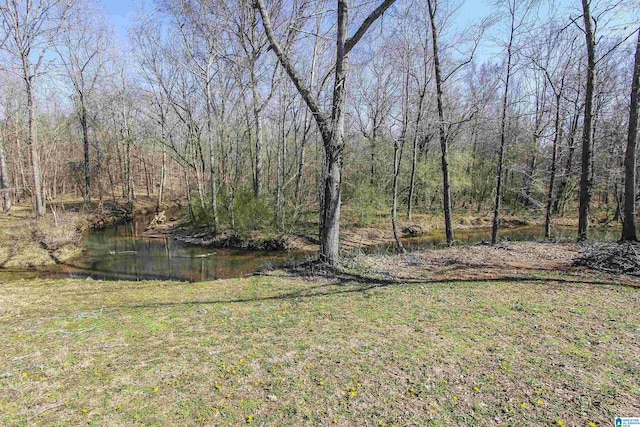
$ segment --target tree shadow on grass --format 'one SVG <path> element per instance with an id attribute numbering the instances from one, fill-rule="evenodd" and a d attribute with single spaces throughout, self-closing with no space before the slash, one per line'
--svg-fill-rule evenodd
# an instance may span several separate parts
<path id="1" fill-rule="evenodd" d="M 402 280 L 391 278 L 372 277 L 356 273 L 346 272 L 336 272 L 333 277 L 321 276 L 323 279 L 330 279 L 325 283 L 275 295 L 245 298 L 235 298 L 211 300 L 196 300 L 177 302 L 164 302 L 128 305 L 132 308 L 150 308 L 189 305 L 227 304 L 263 302 L 268 301 L 277 301 L 300 300 L 321 297 L 362 293 L 373 290 L 393 287 L 423 285 L 424 286 L 446 284 L 468 284 L 500 282 L 528 284 L 573 285 L 622 286 L 635 288 L 639 286 L 606 281 L 582 280 L 578 278 L 574 280 L 558 277 L 517 276 L 506 275 L 487 278 L 450 278 L 434 279 Z M 290 275 L 272 275 L 268 277 L 290 278 Z"/>

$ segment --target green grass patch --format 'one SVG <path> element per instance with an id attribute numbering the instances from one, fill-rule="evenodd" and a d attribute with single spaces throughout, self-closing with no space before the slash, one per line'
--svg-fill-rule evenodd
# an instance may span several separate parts
<path id="1" fill-rule="evenodd" d="M 103 282 L 87 280 L 19 281 L 0 284 L 0 423 L 7 425 L 264 425 L 558 425 L 609 425 L 614 417 L 640 415 L 640 333 L 639 292 L 635 288 L 577 283 L 538 282 L 429 283 L 380 286 L 364 283 L 334 283 L 325 279 L 314 281 L 276 276 L 268 276 L 190 284 L 170 282 Z"/>

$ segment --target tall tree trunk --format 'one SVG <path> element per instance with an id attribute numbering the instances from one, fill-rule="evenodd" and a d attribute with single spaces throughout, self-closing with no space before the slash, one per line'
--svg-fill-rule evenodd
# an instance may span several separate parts
<path id="1" fill-rule="evenodd" d="M 636 144 L 638 124 L 638 106 L 640 94 L 640 31 L 639 29 L 635 55 L 635 63 L 633 75 L 630 106 L 627 145 L 625 157 L 625 185 L 624 208 L 624 219 L 622 237 L 622 241 L 637 241 L 636 226 L 636 208 L 635 204 L 636 192 Z"/>
<path id="2" fill-rule="evenodd" d="M 144 173 L 144 177 L 146 192 L 147 197 L 150 197 L 151 193 L 151 188 L 150 190 L 151 183 L 151 179 L 149 170 L 147 166 L 147 162 L 144 157 L 141 157 L 141 161 L 142 167 Z"/>
<path id="3" fill-rule="evenodd" d="M 443 185 L 443 205 L 445 220 L 445 228 L 447 245 L 452 246 L 454 239 L 454 234 L 452 222 L 451 202 L 450 191 L 450 179 L 448 163 L 448 145 L 445 127 L 445 123 L 443 101 L 443 96 L 441 70 L 439 61 L 438 42 L 438 35 L 436 27 L 435 16 L 437 5 L 436 0 L 428 0 L 427 2 L 429 11 L 432 35 L 432 42 L 434 58 L 434 67 L 436 82 L 437 105 L 439 121 L 439 131 L 441 150 L 441 161 Z"/>
<path id="4" fill-rule="evenodd" d="M 398 232 L 397 217 L 398 181 L 403 151 L 407 136 L 409 120 L 409 88 L 410 66 L 407 62 L 407 67 L 405 72 L 402 90 L 402 125 L 400 138 L 393 141 L 394 148 L 393 159 L 393 181 L 392 204 L 392 230 L 396 244 L 396 248 L 399 253 L 404 253 L 405 251 Z"/>
<path id="5" fill-rule="evenodd" d="M 197 135 L 193 125 L 191 134 L 192 138 L 192 144 L 194 144 L 194 164 L 200 207 L 202 212 L 206 212 L 205 178 L 206 174 L 206 162 L 202 146 L 202 143 L 199 132 Z"/>
<path id="6" fill-rule="evenodd" d="M 33 193 L 35 198 L 35 207 L 37 216 L 43 216 L 45 213 L 45 206 L 42 191 L 41 174 L 39 162 L 39 157 L 36 145 L 37 145 L 35 122 L 35 96 L 32 83 L 33 76 L 30 75 L 30 67 L 25 65 L 25 78 L 27 97 L 28 121 L 28 130 L 27 141 L 31 162 L 34 185 Z"/>
<path id="7" fill-rule="evenodd" d="M 420 150 L 419 136 L 420 132 L 420 125 L 424 110 L 424 101 L 426 97 L 428 82 L 427 73 L 428 75 L 428 46 L 425 42 L 423 52 L 423 68 L 424 72 L 423 77 L 423 86 L 422 90 L 419 90 L 419 98 L 418 109 L 415 124 L 415 131 L 413 137 L 412 158 L 412 162 L 409 187 L 409 194 L 407 202 L 407 219 L 411 221 L 414 200 L 415 197 L 416 176 L 418 161 L 418 157 Z"/>
<path id="8" fill-rule="evenodd" d="M 346 98 L 346 86 L 349 62 L 349 53 L 375 21 L 393 4 L 395 0 L 384 0 L 364 21 L 352 37 L 347 39 L 348 19 L 348 0 L 337 0 L 337 27 L 335 73 L 332 109 L 330 120 L 321 110 L 318 101 L 297 72 L 277 41 L 263 0 L 254 0 L 254 6 L 259 10 L 266 33 L 274 53 L 314 115 L 324 143 L 325 163 L 323 178 L 323 194 L 320 211 L 320 259 L 330 265 L 335 265 L 339 258 L 339 241 L 341 196 L 340 187 L 344 145 L 344 125 Z"/>
<path id="9" fill-rule="evenodd" d="M 183 170 L 185 182 L 186 194 L 188 206 L 188 209 L 192 223 L 196 223 L 196 219 L 195 214 L 193 208 L 193 204 L 191 194 L 191 189 L 187 167 L 186 166 Z"/>
<path id="10" fill-rule="evenodd" d="M 4 141 L 0 141 L 0 191 L 2 194 L 2 210 L 5 212 L 12 208 L 12 201 L 10 195 L 9 184 L 9 180 L 4 147 Z"/>
<path id="11" fill-rule="evenodd" d="M 552 150 L 552 156 L 551 167 L 547 197 L 545 221 L 545 237 L 550 239 L 550 232 L 552 208 L 553 196 L 556 173 L 557 165 L 558 144 L 560 136 L 560 111 L 562 95 L 562 92 L 556 94 L 556 98 L 554 128 L 554 136 Z"/>
<path id="12" fill-rule="evenodd" d="M 298 161 L 298 171 L 296 176 L 295 191 L 295 199 L 296 203 L 301 203 L 300 194 L 303 176 L 304 176 L 305 156 L 305 151 L 309 136 L 312 122 L 309 118 L 309 111 L 307 108 L 305 111 L 303 129 L 303 134 Z M 311 62 L 311 70 L 309 84 L 309 88 L 313 88 L 315 81 L 316 67 L 319 45 L 319 38 L 315 39 Z M 321 24 L 320 14 L 316 19 L 316 32 L 320 34 Z"/>
<path id="13" fill-rule="evenodd" d="M 91 181 L 90 158 L 90 148 L 88 132 L 88 120 L 83 93 L 79 91 L 80 101 L 80 120 L 82 131 L 83 142 L 84 160 L 85 189 L 85 204 L 91 203 Z"/>
<path id="14" fill-rule="evenodd" d="M 125 141 L 125 168 L 126 190 L 126 199 L 129 204 L 133 203 L 134 199 L 135 199 L 133 175 L 131 165 L 131 140 L 128 134 Z"/>
<path id="15" fill-rule="evenodd" d="M 553 212 L 561 216 L 564 214 L 564 202 L 563 202 L 565 191 L 573 166 L 573 159 L 576 146 L 575 141 L 575 137 L 577 130 L 579 116 L 578 111 L 575 111 L 573 120 L 570 126 L 568 138 L 569 144 L 567 158 L 563 170 L 562 175 L 555 198 L 553 208 Z"/>
<path id="16" fill-rule="evenodd" d="M 206 109 L 207 115 L 207 142 L 209 150 L 209 176 L 211 196 L 210 201 L 211 209 L 213 217 L 213 226 L 214 232 L 217 232 L 219 225 L 217 203 L 217 175 L 215 149 L 215 145 L 213 137 L 214 132 L 212 112 L 211 75 L 211 59 L 207 67 L 206 80 L 206 99 L 207 105 Z"/>
<path id="17" fill-rule="evenodd" d="M 582 0 L 583 14 L 585 29 L 586 44 L 588 56 L 587 67 L 587 75 L 584 112 L 582 146 L 581 173 L 580 185 L 579 208 L 578 241 L 582 241 L 587 240 L 590 203 L 592 192 L 593 177 L 592 162 L 592 141 L 593 109 L 594 95 L 596 80 L 596 63 L 595 40 L 591 15 L 590 10 L 590 0 Z"/>
<path id="18" fill-rule="evenodd" d="M 298 155 L 298 163 L 295 184 L 294 199 L 296 204 L 301 204 L 300 195 L 302 186 L 302 182 L 304 174 L 304 166 L 305 155 L 307 140 L 309 134 L 307 124 L 307 120 L 305 117 L 305 121 L 301 144 Z"/>
<path id="19" fill-rule="evenodd" d="M 498 162 L 496 176 L 496 191 L 495 198 L 491 240 L 492 245 L 496 245 L 498 238 L 499 223 L 500 219 L 499 216 L 501 203 L 503 178 L 504 160 L 506 144 L 506 132 L 509 86 L 511 76 L 512 62 L 512 52 L 515 28 L 515 11 L 511 12 L 511 23 L 509 41 L 507 48 L 507 66 L 504 91 L 503 95 L 501 115 L 500 136 L 500 145 L 498 157 Z"/>
<path id="20" fill-rule="evenodd" d="M 280 133 L 281 131 L 280 137 L 276 143 L 276 179 L 275 198 L 274 221 L 274 226 L 277 231 L 279 228 L 282 200 L 283 171 L 284 153 L 284 147 L 286 143 L 286 107 L 284 99 L 281 99 L 281 114 Z"/>
<path id="21" fill-rule="evenodd" d="M 164 190 L 166 178 L 166 167 L 167 155 L 166 146 L 163 140 L 162 147 L 162 156 L 161 175 L 160 179 L 158 195 L 156 205 L 156 213 L 160 212 L 164 194 Z M 164 129 L 163 131 L 163 139 L 164 137 Z"/>
<path id="22" fill-rule="evenodd" d="M 405 249 L 400 239 L 397 226 L 397 204 L 398 182 L 402 152 L 402 148 L 404 144 L 404 139 L 399 141 L 394 141 L 393 168 L 393 186 L 392 209 L 392 227 L 394 238 L 396 242 L 396 248 L 399 253 L 404 253 Z"/>
<path id="23" fill-rule="evenodd" d="M 255 132 L 255 165 L 254 188 L 254 193 L 256 197 L 260 197 L 262 193 L 262 168 L 263 146 L 263 134 L 262 121 L 260 107 L 260 103 L 257 85 L 257 78 L 255 74 L 255 60 L 253 60 L 250 74 L 251 78 L 250 82 L 253 100 L 253 108 Z"/>
<path id="24" fill-rule="evenodd" d="M 539 138 L 537 135 L 534 135 L 533 142 L 533 147 L 530 161 L 528 171 L 525 173 L 523 187 L 522 205 L 526 208 L 530 208 L 532 204 L 531 199 L 531 186 L 533 181 L 533 177 L 537 167 L 538 156 Z"/>
<path id="25" fill-rule="evenodd" d="M 325 162 L 326 166 L 324 180 L 324 192 L 321 209 L 320 258 L 332 266 L 339 260 L 339 244 L 341 201 L 341 171 L 343 162 L 344 138 L 344 126 L 346 99 L 346 87 L 349 65 L 349 55 L 345 46 L 347 40 L 348 20 L 348 7 L 347 0 L 338 0 L 337 17 L 337 31 L 335 75 L 330 133 L 323 138 L 325 150 Z"/>
<path id="26" fill-rule="evenodd" d="M 412 163 L 409 187 L 409 193 L 407 203 L 407 218 L 410 222 L 412 218 L 413 203 L 415 196 L 416 174 L 418 161 L 419 145 L 419 132 L 423 111 L 424 100 L 426 96 L 426 90 L 427 86 L 426 77 L 426 62 L 425 64 L 425 85 L 423 89 L 419 94 L 419 102 L 417 114 L 415 122 L 415 131 L 413 136 L 412 159 Z M 426 61 L 426 51 L 425 53 L 425 63 Z"/>
<path id="27" fill-rule="evenodd" d="M 115 143 L 116 156 L 116 160 L 118 168 L 118 175 L 119 176 L 115 177 L 120 179 L 122 197 L 124 200 L 127 196 L 127 189 L 126 182 L 127 184 L 126 162 L 124 158 L 124 149 L 121 151 L 120 143 Z M 112 186 L 115 186 L 117 180 L 113 179 Z M 125 138 L 125 133 L 122 133 L 123 138 Z M 123 141 L 122 145 L 124 146 L 126 142 Z"/>

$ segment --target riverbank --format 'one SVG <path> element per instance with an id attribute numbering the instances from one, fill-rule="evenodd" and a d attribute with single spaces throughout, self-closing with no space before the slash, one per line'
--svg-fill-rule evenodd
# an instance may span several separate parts
<path id="1" fill-rule="evenodd" d="M 637 348 L 640 295 L 637 278 L 602 274 L 570 266 L 576 252 L 572 245 L 520 244 L 499 248 L 483 247 L 446 249 L 423 254 L 388 257 L 364 256 L 346 263 L 346 271 L 336 276 L 302 277 L 299 272 L 276 270 L 262 276 L 191 284 L 172 282 L 107 282 L 88 280 L 43 280 L 0 283 L 0 320 L 3 332 L 3 356 L 0 363 L 0 419 L 4 425 L 40 424 L 183 425 L 335 425 L 346 426 L 417 425 L 606 425 L 616 416 L 640 413 L 639 358 Z"/>
<path id="2" fill-rule="evenodd" d="M 0 268 L 15 268 L 19 269 L 48 266 L 66 262 L 79 256 L 83 252 L 82 239 L 87 232 L 131 220 L 134 214 L 147 214 L 153 212 L 153 202 L 143 200 L 130 207 L 124 202 L 116 204 L 106 203 L 99 207 L 93 205 L 85 209 L 81 200 L 70 200 L 55 203 L 42 218 L 36 218 L 31 206 L 25 205 L 14 206 L 9 213 L 0 214 Z"/>
<path id="3" fill-rule="evenodd" d="M 82 238 L 89 230 L 102 228 L 131 220 L 134 214 L 149 215 L 155 211 L 155 201 L 142 199 L 134 207 L 124 204 L 106 204 L 98 208 L 83 209 L 82 200 L 68 201 L 54 205 L 54 210 L 42 218 L 36 219 L 29 206 L 17 206 L 8 214 L 0 215 L 0 226 L 4 232 L 0 236 L 0 268 L 19 269 L 47 266 L 69 262 L 83 253 Z M 142 232 L 140 236 L 146 238 L 172 238 L 181 242 L 205 247 L 254 250 L 261 251 L 294 251 L 300 253 L 318 253 L 319 246 L 315 231 L 318 225 L 308 224 L 295 234 L 253 232 L 246 235 L 239 235 L 229 230 L 214 234 L 210 229 L 186 226 L 179 220 L 177 212 L 172 211 L 165 221 Z M 345 251 L 371 250 L 376 247 L 383 251 L 394 247 L 395 241 L 390 225 L 381 218 L 378 222 L 365 226 L 349 223 L 344 224 L 341 231 L 341 248 Z M 399 219 L 399 229 L 401 236 L 410 246 L 421 247 L 439 246 L 445 239 L 441 232 L 443 223 L 441 215 L 417 214 L 411 220 Z M 488 239 L 490 220 L 489 216 L 475 215 L 466 212 L 454 214 L 455 227 L 460 244 L 467 245 Z M 520 218 L 506 215 L 502 223 L 503 236 L 508 236 L 512 230 L 518 233 L 520 229 L 527 232 L 523 239 L 540 239 L 543 234 L 539 231 L 523 228 L 536 226 L 541 219 L 532 217 Z M 554 234 L 562 226 L 576 222 L 569 218 L 559 218 L 554 221 Z M 566 236 L 555 240 L 566 241 Z"/>
<path id="4" fill-rule="evenodd" d="M 253 232 L 246 235 L 239 235 L 231 230 L 215 233 L 206 228 L 192 226 L 175 221 L 158 227 L 152 227 L 143 233 L 144 237 L 173 238 L 179 241 L 195 245 L 218 248 L 233 248 L 259 250 L 316 252 L 320 249 L 317 237 L 317 224 L 309 224 L 296 233 Z M 340 246 L 343 251 L 367 250 L 374 248 L 390 248 L 395 246 L 395 238 L 389 221 L 380 220 L 368 225 L 359 225 L 349 221 L 341 225 Z M 433 240 L 446 241 L 444 234 L 444 221 L 441 214 L 422 214 L 415 214 L 411 220 L 399 217 L 398 230 L 400 239 L 408 239 L 409 244 L 418 243 L 422 237 L 432 236 Z M 472 214 L 468 212 L 456 212 L 453 219 L 455 230 L 466 237 L 471 231 L 486 232 L 485 241 L 490 238 L 492 219 L 489 215 Z M 530 231 L 544 226 L 544 218 L 529 216 L 524 218 L 513 215 L 505 215 L 501 220 L 501 234 L 509 235 L 511 230 L 526 229 Z M 569 217 L 554 218 L 552 226 L 552 240 L 568 241 L 573 240 L 573 236 L 558 237 L 558 231 L 577 227 L 577 219 Z M 594 218 L 591 225 L 601 233 L 606 230 L 617 230 L 618 224 Z M 536 240 L 543 240 L 544 232 L 540 231 Z M 465 242 L 469 238 L 462 238 L 461 243 Z"/>

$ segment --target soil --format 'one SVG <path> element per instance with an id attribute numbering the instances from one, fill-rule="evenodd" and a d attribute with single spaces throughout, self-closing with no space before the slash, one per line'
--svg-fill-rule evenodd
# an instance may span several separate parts
<path id="1" fill-rule="evenodd" d="M 619 284 L 634 286 L 640 286 L 640 278 L 621 274 L 624 272 L 598 272 L 583 266 L 576 265 L 574 261 L 580 257 L 580 249 L 576 243 L 515 242 L 496 246 L 479 245 L 464 247 L 456 247 L 403 254 L 378 256 L 372 255 L 358 257 L 356 261 L 361 268 L 400 280 L 427 280 L 431 281 L 464 280 L 474 281 L 493 280 L 527 279 L 536 276 L 585 276 Z"/>
<path id="2" fill-rule="evenodd" d="M 41 218 L 36 218 L 30 205 L 23 204 L 14 206 L 9 212 L 0 215 L 0 229 L 4 232 L 0 236 L 0 268 L 22 269 L 64 263 L 82 254 L 82 236 L 92 229 L 99 229 L 131 220 L 134 213 L 146 214 L 154 211 L 155 202 L 144 198 L 132 206 L 122 203 L 115 204 L 106 202 L 99 207 L 95 204 L 85 210 L 82 200 L 67 200 L 49 204 L 47 215 Z"/>
<path id="3" fill-rule="evenodd" d="M 170 221 L 158 226 L 150 227 L 142 235 L 151 238 L 163 238 L 172 237 L 180 241 L 196 245 L 257 250 L 289 250 L 309 252 L 317 252 L 319 248 L 319 242 L 316 237 L 308 234 L 284 234 L 275 236 L 254 232 L 247 236 L 239 236 L 230 231 L 226 231 L 216 234 L 205 228 L 186 228 L 178 221 Z M 390 224 L 386 222 L 366 226 L 342 225 L 340 236 L 341 250 L 350 251 L 384 245 L 392 245 L 395 240 Z M 413 220 L 399 220 L 398 230 L 401 238 L 417 237 L 425 234 L 442 230 L 444 225 L 440 215 L 416 214 Z M 485 216 L 456 214 L 454 218 L 454 228 L 459 229 L 477 229 L 491 227 L 492 219 Z M 505 229 L 542 224 L 540 219 L 525 219 L 506 215 L 501 221 L 501 228 Z M 553 220 L 555 225 L 572 225 L 575 221 L 570 218 L 559 218 Z"/>
<path id="4" fill-rule="evenodd" d="M 300 235 L 293 235 L 269 236 L 256 232 L 244 238 L 227 231 L 217 234 L 207 230 L 195 230 L 183 229 L 174 225 L 173 227 L 167 226 L 164 230 L 165 233 L 170 232 L 172 237 L 181 242 L 209 247 L 224 248 L 234 248 L 267 251 L 280 251 L 287 250 L 308 252 L 317 251 L 318 247 L 311 238 Z M 143 235 L 147 236 L 151 236 L 147 229 Z"/>

